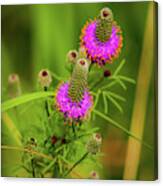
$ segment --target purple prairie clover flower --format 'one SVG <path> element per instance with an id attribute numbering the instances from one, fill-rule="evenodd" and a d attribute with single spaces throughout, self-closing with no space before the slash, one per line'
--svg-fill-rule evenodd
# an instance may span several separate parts
<path id="1" fill-rule="evenodd" d="M 122 46 L 122 41 L 123 39 L 121 29 L 113 19 L 112 11 L 111 10 L 107 8 L 103 8 L 100 13 L 100 14 L 97 18 L 86 23 L 82 30 L 82 32 L 80 38 L 80 45 L 85 48 L 87 55 L 87 57 L 92 61 L 90 62 L 95 63 L 101 66 L 105 65 L 107 63 L 112 63 L 113 59 L 117 58 L 121 50 Z"/>
<path id="2" fill-rule="evenodd" d="M 69 119 L 71 121 L 76 120 L 74 121 L 78 121 L 86 118 L 89 114 L 93 105 L 93 98 L 90 94 L 88 90 L 87 81 L 88 72 L 89 68 L 89 63 L 87 59 L 83 58 L 80 58 L 76 60 L 71 78 L 69 82 L 65 82 L 61 84 L 58 88 L 56 96 L 56 104 L 59 111 L 63 113 L 64 117 Z"/>
<path id="3" fill-rule="evenodd" d="M 65 118 L 74 119 L 83 119 L 87 116 L 91 109 L 93 104 L 92 99 L 93 101 L 92 97 L 86 89 L 84 92 L 84 94 L 82 99 L 78 102 L 73 102 L 68 93 L 68 92 L 70 84 L 67 82 L 64 83 L 62 83 L 58 88 L 56 96 L 56 104 L 59 111 L 62 112 Z"/>

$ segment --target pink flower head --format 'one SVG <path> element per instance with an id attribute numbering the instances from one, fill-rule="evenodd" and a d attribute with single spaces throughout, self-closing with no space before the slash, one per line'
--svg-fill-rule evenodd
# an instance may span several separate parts
<path id="1" fill-rule="evenodd" d="M 91 21 L 86 23 L 86 24 L 82 30 L 82 33 L 80 38 L 81 40 L 81 47 L 84 47 L 88 58 L 90 59 L 92 63 L 96 63 L 100 66 L 102 66 L 106 64 L 107 63 L 112 63 L 113 59 L 117 57 L 118 57 L 122 47 L 122 42 L 123 38 L 122 37 L 122 33 L 120 27 L 115 23 L 117 22 L 113 22 L 111 35 L 110 35 L 109 39 L 105 42 L 101 42 L 96 36 L 96 32 L 97 20 L 91 20 Z"/>
<path id="2" fill-rule="evenodd" d="M 82 120 L 83 119 L 87 116 L 91 109 L 93 104 L 93 99 L 92 97 L 87 90 L 85 90 L 82 100 L 78 102 L 73 102 L 71 98 L 70 98 L 68 94 L 69 84 L 67 81 L 66 83 L 62 83 L 59 87 L 56 96 L 56 104 L 59 111 L 63 113 L 65 118 Z"/>

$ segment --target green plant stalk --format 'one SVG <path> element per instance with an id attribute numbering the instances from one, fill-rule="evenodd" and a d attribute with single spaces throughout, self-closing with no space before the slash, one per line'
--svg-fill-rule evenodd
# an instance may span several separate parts
<path id="1" fill-rule="evenodd" d="M 149 149 L 153 151 L 153 147 L 152 149 L 151 145 L 147 144 L 147 143 L 142 141 L 142 139 L 136 136 L 136 135 L 129 131 L 125 128 L 119 124 L 115 121 L 113 120 L 109 117 L 105 115 L 99 111 L 94 109 L 93 111 L 95 114 L 109 122 L 109 124 L 111 124 L 116 127 L 120 129 L 128 135 L 135 139 L 136 140 L 141 144 L 142 144 Z"/>
<path id="2" fill-rule="evenodd" d="M 34 157 L 33 159 L 32 157 L 31 161 L 32 173 L 33 178 L 35 178 L 36 177 L 35 172 Z"/>
<path id="3" fill-rule="evenodd" d="M 45 109 L 48 117 L 49 119 L 50 115 L 48 106 L 48 102 L 49 101 L 45 100 Z M 48 91 L 47 87 L 44 87 L 44 91 L 47 92 Z"/>
<path id="4" fill-rule="evenodd" d="M 76 137 L 76 133 L 75 124 L 76 123 L 72 122 L 72 129 L 74 136 L 75 137 Z"/>
<path id="5" fill-rule="evenodd" d="M 137 81 L 136 94 L 133 111 L 131 123 L 130 132 L 138 137 L 138 138 L 143 139 L 143 135 L 144 131 L 146 114 L 147 110 L 147 103 L 150 86 L 150 83 L 153 71 L 154 54 L 153 49 L 155 49 L 154 43 L 154 39 L 155 33 L 153 32 L 155 29 L 154 19 L 156 15 L 154 13 L 156 4 L 154 2 L 150 2 L 147 19 L 143 45 L 142 53 L 140 61 L 139 72 Z M 137 179 L 137 174 L 139 167 L 140 159 L 142 148 L 141 143 L 139 143 L 135 140 L 133 138 L 129 137 L 125 163 L 124 173 L 123 178 L 129 180 L 133 180 Z"/>
<path id="6" fill-rule="evenodd" d="M 65 177 L 79 164 L 88 156 L 89 152 L 86 152 L 73 166 L 62 176 Z"/>

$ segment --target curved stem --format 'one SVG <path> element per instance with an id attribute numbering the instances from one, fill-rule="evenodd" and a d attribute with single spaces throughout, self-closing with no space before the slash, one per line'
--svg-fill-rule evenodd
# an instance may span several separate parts
<path id="1" fill-rule="evenodd" d="M 86 158 L 89 153 L 90 152 L 86 152 L 73 166 L 62 176 L 65 177 L 72 171 L 72 170 Z"/>
<path id="2" fill-rule="evenodd" d="M 119 124 L 115 121 L 109 117 L 102 113 L 97 110 L 94 109 L 93 112 L 97 115 L 104 119 L 114 126 L 120 129 L 128 135 L 130 136 L 141 143 L 142 144 L 148 148 L 148 149 L 153 151 L 153 147 L 150 147 L 152 146 L 146 143 L 147 142 L 142 141 L 142 139 L 138 137 L 134 134 L 125 128 L 121 125 Z"/>

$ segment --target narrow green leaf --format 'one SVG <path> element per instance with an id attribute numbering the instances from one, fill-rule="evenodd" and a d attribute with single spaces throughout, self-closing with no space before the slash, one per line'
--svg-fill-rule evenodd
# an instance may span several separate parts
<path id="1" fill-rule="evenodd" d="M 103 86 L 102 88 L 101 86 L 101 90 L 103 90 L 109 88 L 110 88 L 118 82 L 115 80 L 114 80 L 108 84 Z"/>
<path id="2" fill-rule="evenodd" d="M 127 90 L 127 88 L 123 81 L 121 81 L 118 77 L 117 81 L 121 87 L 125 90 Z"/>
<path id="3" fill-rule="evenodd" d="M 116 77 L 116 76 L 112 78 L 114 80 L 108 84 L 103 86 L 102 88 L 101 86 L 101 90 L 102 90 L 110 88 L 114 85 L 118 83 L 124 90 L 127 90 L 127 88 L 123 81 L 119 78 L 119 76 Z"/>
<path id="4" fill-rule="evenodd" d="M 42 174 L 45 174 L 50 168 L 51 170 L 51 166 L 52 168 L 55 163 L 57 159 L 55 158 L 43 169 Z"/>
<path id="5" fill-rule="evenodd" d="M 108 116 L 107 116 L 99 111 L 94 109 L 93 112 L 100 117 L 104 119 L 114 126 L 118 128 L 124 132 L 128 135 L 132 137 L 136 140 L 143 144 L 145 146 L 149 149 L 153 151 L 153 147 L 147 143 L 143 141 L 143 140 L 139 138 L 134 134 L 130 132 L 130 131 L 125 128 L 120 124 L 112 119 Z"/>
<path id="6" fill-rule="evenodd" d="M 106 95 L 107 97 L 115 106 L 122 114 L 123 112 L 123 110 L 119 103 L 113 98 L 109 95 Z"/>
<path id="7" fill-rule="evenodd" d="M 106 96 L 104 92 L 101 94 L 103 95 L 104 107 L 104 113 L 107 114 L 108 112 L 108 108 Z"/>
<path id="8" fill-rule="evenodd" d="M 97 92 L 94 104 L 94 109 L 96 107 L 99 99 L 99 95 L 100 97 L 101 91 L 99 89 L 98 92 Z"/>
<path id="9" fill-rule="evenodd" d="M 100 88 L 97 92 L 96 97 L 95 95 L 95 100 L 93 108 L 97 108 L 96 107 L 98 103 L 99 97 L 101 93 L 101 92 Z M 93 114 L 92 116 L 92 120 L 94 120 L 95 119 L 95 115 Z"/>
<path id="10" fill-rule="evenodd" d="M 12 100 L 8 100 L 4 102 L 3 102 L 1 106 L 2 106 L 2 112 L 6 111 L 12 108 L 17 106 L 28 102 L 31 101 L 38 99 L 44 98 L 49 96 L 53 96 L 56 94 L 53 92 L 36 92 L 28 94 L 15 98 L 11 99 Z"/>
<path id="11" fill-rule="evenodd" d="M 114 76 L 118 75 L 118 74 L 124 65 L 125 63 L 125 59 L 123 59 L 120 63 L 120 64 L 115 71 L 113 75 Z"/>
<path id="12" fill-rule="evenodd" d="M 123 80 L 133 84 L 136 84 L 136 81 L 133 79 L 132 78 L 120 75 L 118 77 Z"/>
<path id="13" fill-rule="evenodd" d="M 104 93 L 107 94 L 108 94 L 113 97 L 121 101 L 125 102 L 127 100 L 125 98 L 113 92 L 109 91 L 108 91 Z"/>

